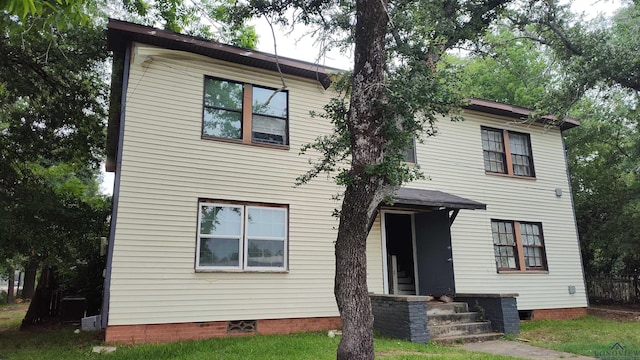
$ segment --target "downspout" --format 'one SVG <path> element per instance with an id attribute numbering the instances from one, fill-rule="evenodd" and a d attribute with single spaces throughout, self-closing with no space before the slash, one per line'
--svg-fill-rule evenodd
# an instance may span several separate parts
<path id="1" fill-rule="evenodd" d="M 562 145 L 565 162 L 566 173 L 570 196 L 572 211 L 577 242 L 582 275 L 583 277 L 583 285 L 585 290 L 585 294 L 587 303 L 587 308 L 589 305 L 589 301 L 587 285 L 582 253 L 582 250 L 580 240 L 580 235 L 578 230 L 576 213 L 575 212 L 575 206 L 573 196 L 573 191 L 570 177 L 570 173 L 567 155 L 567 149 L 565 143 L 563 130 L 561 128 L 561 133 Z"/>
<path id="2" fill-rule="evenodd" d="M 128 43 L 125 50 L 123 65 L 122 82 L 120 101 L 120 117 L 118 134 L 118 143 L 115 168 L 115 176 L 112 200 L 112 212 L 110 224 L 108 247 L 105 275 L 101 316 L 101 328 L 106 329 L 108 322 L 110 299 L 110 289 L 115 235 L 118 209 L 121 174 L 121 168 L 125 119 L 126 101 L 126 93 L 129 79 L 131 48 L 131 44 Z"/>

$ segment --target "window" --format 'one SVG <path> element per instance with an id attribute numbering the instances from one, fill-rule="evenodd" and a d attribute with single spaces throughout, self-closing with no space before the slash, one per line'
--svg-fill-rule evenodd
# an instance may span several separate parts
<path id="1" fill-rule="evenodd" d="M 546 257 L 541 223 L 534 223 L 514 221 L 492 220 L 491 224 L 496 262 L 498 271 L 513 270 L 528 271 L 535 270 L 547 270 Z"/>
<path id="2" fill-rule="evenodd" d="M 199 224 L 197 250 L 196 269 L 205 270 L 272 270 L 281 271 L 286 269 L 287 231 L 287 207 L 243 205 L 221 203 L 199 202 Z"/>
<path id="3" fill-rule="evenodd" d="M 485 172 L 506 174 L 512 176 L 531 177 L 535 177 L 531 147 L 529 135 L 510 131 L 481 127 L 484 164 Z"/>
<path id="4" fill-rule="evenodd" d="M 204 86 L 203 126 L 202 135 L 206 137 L 233 140 L 245 143 L 279 145 L 288 145 L 288 92 L 284 91 L 208 77 L 205 77 Z"/>
<path id="5" fill-rule="evenodd" d="M 416 162 L 416 152 L 415 139 L 413 139 L 411 145 L 405 149 L 403 151 L 403 157 L 405 162 L 415 164 Z"/>

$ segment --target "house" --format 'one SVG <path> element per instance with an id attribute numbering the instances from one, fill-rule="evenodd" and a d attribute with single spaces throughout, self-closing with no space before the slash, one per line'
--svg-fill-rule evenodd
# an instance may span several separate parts
<path id="1" fill-rule="evenodd" d="M 330 179 L 320 177 L 303 186 L 294 187 L 295 178 L 308 170 L 310 155 L 299 156 L 301 146 L 332 130 L 329 122 L 310 116 L 310 111 L 320 111 L 334 94 L 329 86 L 333 69 L 125 22 L 110 19 L 108 39 L 114 58 L 108 140 L 107 170 L 115 172 L 114 201 L 106 274 L 102 322 L 108 342 L 149 342 L 208 337 L 247 332 L 268 333 L 331 329 L 341 326 L 333 294 L 334 255 L 337 221 L 331 214 L 340 205 L 331 197 L 340 190 Z M 427 178 L 407 185 L 397 193 L 395 205 L 382 207 L 367 239 L 368 285 L 373 298 L 420 299 L 420 295 L 452 295 L 457 298 L 510 298 L 517 314 L 539 318 L 565 318 L 585 315 L 587 301 L 561 132 L 580 124 L 570 119 L 559 126 L 525 121 L 529 110 L 475 98 L 464 112 L 464 122 L 440 121 L 438 135 L 416 145 L 407 160 L 420 164 Z"/>

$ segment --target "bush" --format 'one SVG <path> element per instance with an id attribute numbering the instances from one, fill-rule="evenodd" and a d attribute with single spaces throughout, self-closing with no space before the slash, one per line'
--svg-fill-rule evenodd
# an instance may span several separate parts
<path id="1" fill-rule="evenodd" d="M 0 305 L 6 305 L 8 302 L 8 295 L 6 291 L 2 290 L 0 290 Z"/>

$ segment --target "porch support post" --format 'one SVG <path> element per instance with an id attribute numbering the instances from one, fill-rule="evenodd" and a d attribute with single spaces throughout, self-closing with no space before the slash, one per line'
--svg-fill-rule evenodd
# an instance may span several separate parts
<path id="1" fill-rule="evenodd" d="M 449 226 L 451 226 L 455 220 L 460 210 L 458 209 L 454 209 L 449 219 Z"/>

